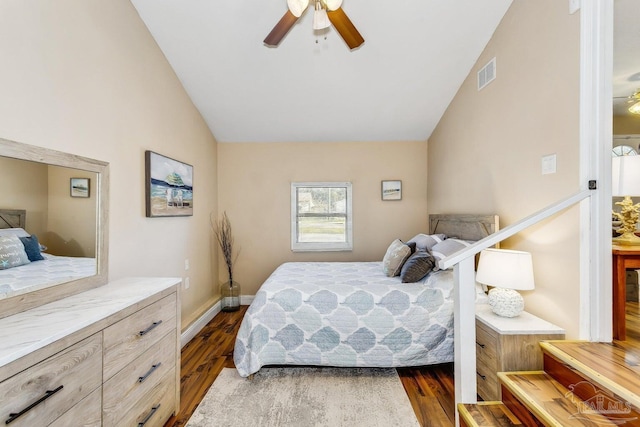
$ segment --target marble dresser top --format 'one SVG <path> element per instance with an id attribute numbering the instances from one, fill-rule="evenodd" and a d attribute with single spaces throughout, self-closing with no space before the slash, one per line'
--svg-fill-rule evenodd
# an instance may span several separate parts
<path id="1" fill-rule="evenodd" d="M 503 317 L 499 316 L 492 312 L 491 307 L 487 304 L 478 304 L 476 307 L 476 318 L 481 320 L 492 329 L 501 334 L 509 334 L 513 335 L 524 334 L 565 334 L 565 330 L 549 322 L 524 311 L 519 316 L 511 318 Z"/>
<path id="2" fill-rule="evenodd" d="M 99 287 L 52 302 L 5 318 L 0 319 L 0 367 L 10 364 L 22 357 L 64 338 L 115 314 L 122 310 L 181 283 L 181 278 L 126 278 L 111 282 Z"/>

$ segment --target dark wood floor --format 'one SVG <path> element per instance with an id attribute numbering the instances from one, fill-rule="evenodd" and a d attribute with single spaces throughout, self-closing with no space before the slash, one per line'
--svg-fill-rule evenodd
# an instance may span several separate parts
<path id="1" fill-rule="evenodd" d="M 233 313 L 220 313 L 192 340 L 182 349 L 181 380 L 181 402 L 180 413 L 168 421 L 165 427 L 173 427 L 184 426 L 223 367 L 233 367 L 233 348 L 236 334 L 247 307 L 243 306 L 241 310 Z M 441 426 L 449 427 L 454 425 L 454 395 L 453 364 L 444 364 L 429 367 L 397 369 L 417 417 L 422 426 L 436 427 Z M 626 319 L 628 328 L 626 346 L 638 346 L 640 352 L 640 308 L 638 303 L 627 303 Z"/>

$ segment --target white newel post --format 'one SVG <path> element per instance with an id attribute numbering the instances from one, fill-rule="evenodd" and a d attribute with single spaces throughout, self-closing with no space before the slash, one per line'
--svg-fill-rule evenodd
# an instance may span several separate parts
<path id="1" fill-rule="evenodd" d="M 455 354 L 454 361 L 456 417 L 456 426 L 459 425 L 459 415 L 457 409 L 457 403 L 476 403 L 477 399 L 475 329 L 475 290 L 474 255 L 464 259 L 454 266 L 454 348 Z"/>

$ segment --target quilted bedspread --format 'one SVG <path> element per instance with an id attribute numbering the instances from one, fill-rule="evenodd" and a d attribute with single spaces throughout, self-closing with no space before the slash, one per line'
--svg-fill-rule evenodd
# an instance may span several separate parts
<path id="1" fill-rule="evenodd" d="M 256 372 L 264 365 L 310 365 L 356 367 L 385 367 L 416 366 L 453 361 L 453 275 L 451 271 L 430 272 L 420 283 L 401 283 L 400 277 L 387 277 L 383 272 L 381 262 L 297 262 L 283 264 L 276 269 L 261 287 L 243 319 L 235 344 L 234 361 L 239 374 L 245 377 Z"/>

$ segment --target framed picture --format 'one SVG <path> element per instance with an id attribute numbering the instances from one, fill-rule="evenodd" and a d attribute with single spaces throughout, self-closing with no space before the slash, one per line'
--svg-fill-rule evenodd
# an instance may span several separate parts
<path id="1" fill-rule="evenodd" d="M 89 198 L 90 196 L 90 178 L 70 178 L 70 197 Z"/>
<path id="2" fill-rule="evenodd" d="M 145 151 L 145 175 L 146 217 L 193 216 L 193 166 L 151 151 Z"/>
<path id="3" fill-rule="evenodd" d="M 383 180 L 381 183 L 381 194 L 382 200 L 387 201 L 398 201 L 402 199 L 402 180 Z"/>

